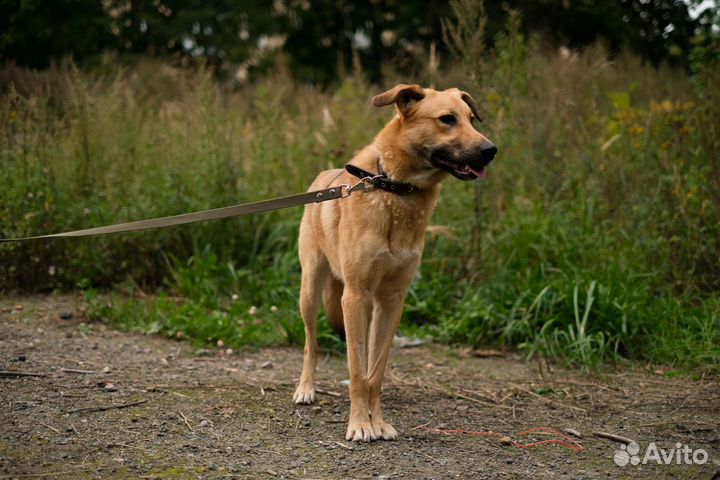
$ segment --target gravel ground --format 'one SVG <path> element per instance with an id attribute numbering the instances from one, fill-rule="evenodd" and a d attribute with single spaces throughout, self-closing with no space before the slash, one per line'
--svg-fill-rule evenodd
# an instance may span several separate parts
<path id="1" fill-rule="evenodd" d="M 720 378 L 706 376 L 701 379 L 669 378 L 660 370 L 631 367 L 593 374 L 557 368 L 543 361 L 526 361 L 514 353 L 493 356 L 435 345 L 394 349 L 383 395 L 386 419 L 396 427 L 401 437 L 394 442 L 352 443 L 344 440 L 349 403 L 344 379 L 348 376 L 343 356 L 327 355 L 319 364 L 319 400 L 312 406 L 295 406 L 291 399 L 303 356 L 299 348 L 277 348 L 227 354 L 224 350 L 196 352 L 189 343 L 116 331 L 97 323 L 85 323 L 80 298 L 64 295 L 0 298 L 0 478 L 412 478 L 464 478 L 497 479 L 550 478 L 720 478 Z M 636 440 L 640 447 L 638 456 L 641 461 L 652 442 L 667 453 L 678 444 L 689 446 L 699 460 L 706 451 L 705 464 L 679 464 L 674 453 L 669 464 L 615 465 L 620 443 L 593 435 L 599 430 Z M 580 431 L 577 445 L 551 432 L 522 433 L 537 426 Z M 446 429 L 497 433 L 488 435 L 449 434 Z M 522 448 L 526 444 L 561 439 L 567 444 L 548 443 Z"/>

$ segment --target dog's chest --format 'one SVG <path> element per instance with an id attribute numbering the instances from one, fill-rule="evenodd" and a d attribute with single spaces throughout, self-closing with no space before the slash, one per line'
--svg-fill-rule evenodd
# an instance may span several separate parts
<path id="1" fill-rule="evenodd" d="M 396 262 L 402 262 L 407 258 L 422 252 L 424 233 L 431 215 L 433 205 L 429 206 L 423 202 L 417 202 L 398 196 L 386 194 L 378 197 L 371 202 L 372 219 L 382 232 L 382 236 L 387 242 L 387 250 L 397 257 Z"/>

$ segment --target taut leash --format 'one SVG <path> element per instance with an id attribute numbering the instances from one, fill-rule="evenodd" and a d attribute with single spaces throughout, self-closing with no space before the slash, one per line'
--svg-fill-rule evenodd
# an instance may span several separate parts
<path id="1" fill-rule="evenodd" d="M 313 203 L 317 203 L 346 197 L 355 191 L 377 188 L 401 195 L 410 193 L 415 189 L 414 185 L 393 182 L 383 174 L 378 162 L 379 174 L 376 175 L 349 164 L 345 167 L 348 172 L 361 180 L 354 185 L 343 184 L 309 192 L 272 199 L 202 211 L 177 215 L 91 228 L 44 235 L 16 238 L 0 238 L 0 243 L 19 242 L 40 239 L 55 238 L 79 237 L 115 233 L 128 232 L 186 224 L 198 222 L 246 215 L 271 211 Z"/>
<path id="2" fill-rule="evenodd" d="M 350 195 L 353 190 L 351 186 L 343 184 L 338 186 L 330 187 L 324 189 L 267 200 L 219 208 L 197 212 L 118 224 L 52 234 L 19 238 L 0 239 L 0 243 L 16 242 L 48 238 L 76 237 L 135 231 L 186 224 L 191 223 L 246 215 L 271 211 L 280 209 L 342 198 Z"/>

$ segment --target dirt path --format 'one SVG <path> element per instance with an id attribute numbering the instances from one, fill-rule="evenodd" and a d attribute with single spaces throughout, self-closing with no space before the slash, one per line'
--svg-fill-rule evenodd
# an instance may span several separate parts
<path id="1" fill-rule="evenodd" d="M 319 387 L 325 391 L 314 406 L 297 406 L 290 402 L 303 355 L 299 349 L 269 349 L 251 353 L 196 355 L 189 344 L 113 331 L 100 324 L 83 324 L 77 300 L 67 295 L 0 300 L 0 370 L 40 374 L 36 377 L 0 376 L 0 478 L 482 478 L 712 478 L 720 469 L 720 386 L 717 378 L 694 381 L 668 378 L 635 370 L 595 376 L 543 367 L 511 355 L 505 358 L 464 358 L 459 351 L 438 346 L 394 350 L 391 372 L 384 391 L 385 414 L 402 435 L 398 441 L 355 444 L 343 440 L 348 406 L 344 357 L 326 356 L 319 366 Z M 615 465 L 613 457 L 620 444 L 591 435 L 598 429 L 637 440 L 642 458 L 650 441 L 667 451 L 678 443 L 705 450 L 709 458 L 704 465 Z M 572 428 L 583 433 L 581 452 L 554 443 L 525 449 L 503 444 L 498 437 L 445 434 L 419 427 L 499 432 L 520 445 L 559 437 L 540 433 L 522 436 L 518 434 L 534 427 Z"/>

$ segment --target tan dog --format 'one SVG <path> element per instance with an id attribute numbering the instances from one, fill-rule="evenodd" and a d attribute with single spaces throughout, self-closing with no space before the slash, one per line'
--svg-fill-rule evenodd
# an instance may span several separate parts
<path id="1" fill-rule="evenodd" d="M 398 113 L 379 133 L 372 144 L 360 150 L 350 164 L 379 177 L 365 183 L 374 184 L 372 188 L 356 192 L 342 200 L 306 205 L 300 228 L 299 253 L 302 269 L 300 308 L 305 325 L 306 340 L 302 374 L 294 396 L 295 403 L 308 404 L 315 400 L 314 376 L 318 352 L 316 328 L 321 296 L 330 323 L 346 335 L 350 382 L 351 407 L 346 440 L 396 439 L 398 433 L 383 417 L 380 401 L 381 389 L 390 347 L 401 317 L 405 296 L 418 267 L 424 246 L 424 234 L 441 189 L 440 182 L 450 174 L 465 181 L 484 176 L 484 168 L 493 158 L 498 149 L 471 125 L 478 116 L 476 104 L 470 95 L 457 89 L 440 91 L 402 84 L 371 99 L 375 107 L 396 104 Z M 319 173 L 310 190 L 343 184 L 358 184 L 358 178 L 345 171 L 337 169 Z"/>

